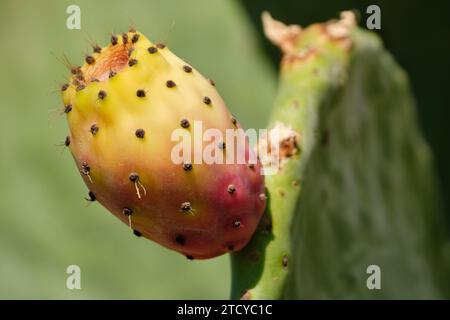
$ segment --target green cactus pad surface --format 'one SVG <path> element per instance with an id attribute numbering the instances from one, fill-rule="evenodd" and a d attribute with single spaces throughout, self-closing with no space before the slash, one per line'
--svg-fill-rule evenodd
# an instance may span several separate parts
<path id="1" fill-rule="evenodd" d="M 450 298 L 449 243 L 435 186 L 432 156 L 417 127 L 414 103 L 406 75 L 384 48 L 377 36 L 354 26 L 351 13 L 346 12 L 340 20 L 311 26 L 303 30 L 295 26 L 285 26 L 266 17 L 267 36 L 283 50 L 279 91 L 268 128 L 283 126 L 297 134 L 297 152 L 284 160 L 281 170 L 275 175 L 265 177 L 269 203 L 259 228 L 248 247 L 232 256 L 233 280 L 231 298 L 254 299 L 304 298 L 308 299 L 435 298 Z M 367 284 L 369 265 L 376 265 L 380 268 L 381 289 L 369 290 Z"/>

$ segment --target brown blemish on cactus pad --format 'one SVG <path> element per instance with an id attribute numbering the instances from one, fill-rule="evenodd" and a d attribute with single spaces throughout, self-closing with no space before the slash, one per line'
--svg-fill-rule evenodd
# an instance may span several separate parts
<path id="1" fill-rule="evenodd" d="M 141 128 L 139 130 L 138 128 L 135 132 L 136 137 L 141 138 L 141 139 L 144 138 L 145 134 L 145 130 Z"/>
<path id="2" fill-rule="evenodd" d="M 209 79 L 210 84 L 213 86 L 215 86 L 215 81 L 211 79 Z"/>
<path id="3" fill-rule="evenodd" d="M 282 266 L 285 268 L 287 268 L 288 264 L 288 259 L 287 255 L 284 255 L 282 259 Z"/>
<path id="4" fill-rule="evenodd" d="M 63 92 L 67 90 L 69 86 L 69 84 L 67 83 L 63 84 L 61 87 L 61 91 Z"/>
<path id="5" fill-rule="evenodd" d="M 281 122 L 277 122 L 274 127 L 258 141 L 257 148 L 258 154 L 265 156 L 260 159 L 263 166 L 266 167 L 272 168 L 276 167 L 280 169 L 283 167 L 287 160 L 296 154 L 300 151 L 299 143 L 300 137 L 299 133 L 290 127 L 285 125 Z"/>
<path id="6" fill-rule="evenodd" d="M 183 69 L 186 73 L 191 73 L 192 72 L 192 68 L 190 66 L 186 65 L 185 66 L 184 64 Z"/>
<path id="7" fill-rule="evenodd" d="M 280 156 L 282 160 L 290 157 L 294 155 L 299 151 L 298 140 L 298 136 L 296 133 L 284 138 L 280 141 Z"/>

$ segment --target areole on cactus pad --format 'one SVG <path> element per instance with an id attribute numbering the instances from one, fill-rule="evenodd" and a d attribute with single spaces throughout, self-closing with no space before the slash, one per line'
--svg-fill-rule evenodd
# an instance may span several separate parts
<path id="1" fill-rule="evenodd" d="M 89 190 L 89 199 L 100 203 L 132 229 L 135 235 L 145 237 L 185 255 L 189 258 L 204 259 L 239 250 L 247 244 L 255 230 L 265 208 L 264 183 L 259 162 L 254 165 L 186 162 L 179 164 L 171 160 L 171 151 L 177 143 L 170 138 L 175 129 L 185 130 L 188 135 L 194 135 L 191 124 L 200 120 L 204 129 L 214 128 L 222 132 L 241 128 L 217 92 L 214 82 L 205 78 L 196 70 L 176 56 L 164 44 L 153 44 L 139 32 L 131 30 L 119 36 L 113 35 L 110 44 L 103 48 L 95 45 L 93 54 L 86 57 L 83 67 L 72 67 L 70 82 L 61 88 L 70 131 L 64 145 L 69 147 L 82 176 Z M 244 152 L 247 158 L 253 152 L 247 143 L 232 145 L 236 152 Z M 231 148 L 218 140 L 214 152 L 227 153 Z"/>

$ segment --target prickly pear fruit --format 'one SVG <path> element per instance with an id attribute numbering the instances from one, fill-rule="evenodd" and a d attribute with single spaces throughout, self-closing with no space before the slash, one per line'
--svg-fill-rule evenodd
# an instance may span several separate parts
<path id="1" fill-rule="evenodd" d="M 122 35 L 112 35 L 110 44 L 104 48 L 94 47 L 94 53 L 86 57 L 83 67 L 73 67 L 70 84 L 62 86 L 62 93 L 70 131 L 70 135 L 66 141 L 89 191 L 90 199 L 99 202 L 133 230 L 135 235 L 142 236 L 183 254 L 189 258 L 204 259 L 239 250 L 246 245 L 256 228 L 265 206 L 264 185 L 259 162 L 254 165 L 186 162 L 176 164 L 171 157 L 173 149 L 180 141 L 172 141 L 172 134 L 176 128 L 182 130 L 195 142 L 194 131 L 194 122 L 201 121 L 204 130 L 213 128 L 219 130 L 225 138 L 227 129 L 235 130 L 241 126 L 231 115 L 215 88 L 214 82 L 206 79 L 196 70 L 176 56 L 163 44 L 153 44 L 139 32 L 132 30 Z M 208 142 L 201 139 L 200 146 L 205 148 L 214 144 L 214 153 L 228 153 L 231 147 L 223 141 Z M 251 152 L 247 141 L 243 144 L 234 144 L 234 152 L 244 152 L 247 161 Z"/>

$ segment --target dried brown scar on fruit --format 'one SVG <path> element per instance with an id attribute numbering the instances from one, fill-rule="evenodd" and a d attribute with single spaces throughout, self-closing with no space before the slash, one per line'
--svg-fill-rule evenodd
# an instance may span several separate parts
<path id="1" fill-rule="evenodd" d="M 128 53 L 132 46 L 133 45 L 129 42 L 123 45 L 111 45 L 104 48 L 97 54 L 93 62 L 82 67 L 82 71 L 85 77 L 87 85 L 90 81 L 89 79 L 98 79 L 99 81 L 103 81 L 107 80 L 111 72 L 118 73 L 123 69 L 128 66 L 129 58 Z"/>
<path id="2" fill-rule="evenodd" d="M 260 161 L 264 167 L 275 167 L 282 168 L 288 159 L 300 151 L 299 143 L 300 139 L 300 134 L 288 126 L 278 121 L 273 128 L 269 130 L 269 132 L 261 137 L 256 147 L 257 154 L 260 155 Z"/>

